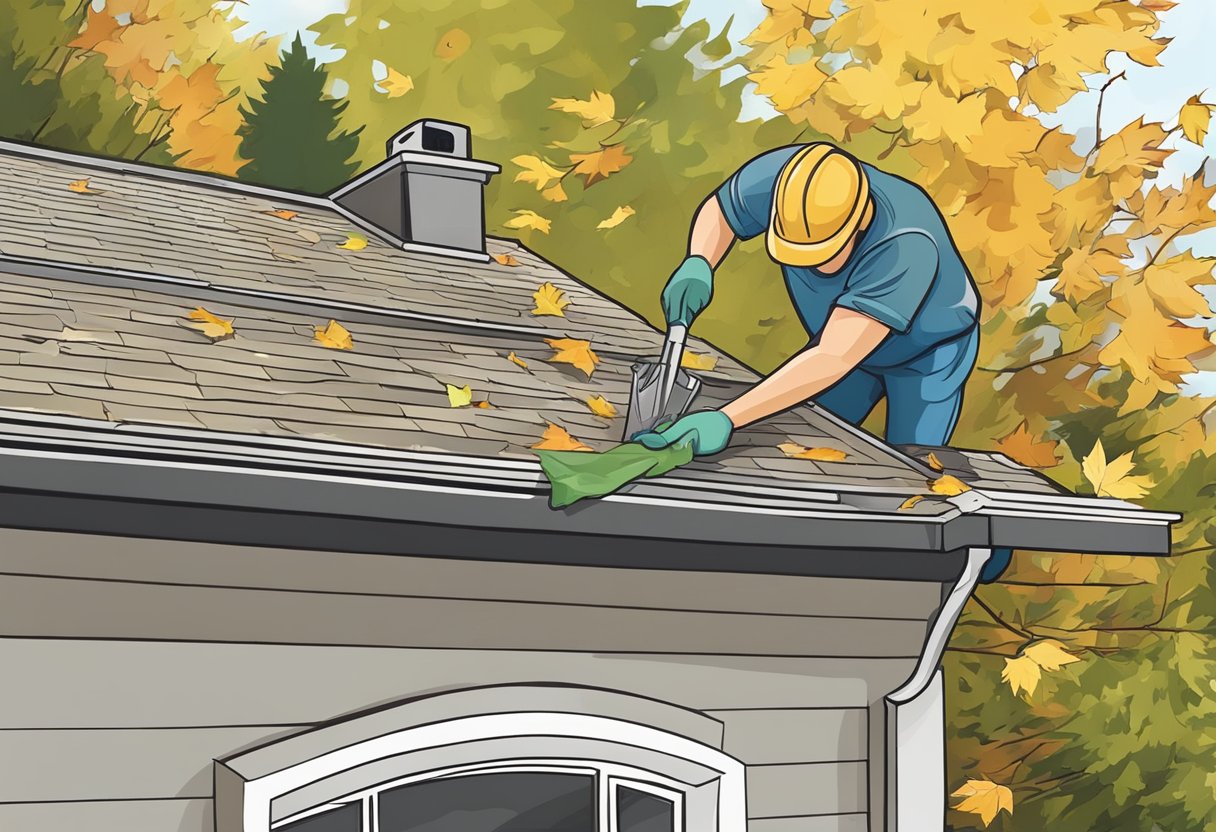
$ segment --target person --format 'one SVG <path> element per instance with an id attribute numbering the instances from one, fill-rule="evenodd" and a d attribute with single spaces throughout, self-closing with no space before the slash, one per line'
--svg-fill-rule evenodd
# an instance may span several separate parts
<path id="1" fill-rule="evenodd" d="M 723 452 L 735 431 L 812 399 L 849 423 L 860 424 L 884 395 L 887 401 L 886 439 L 893 444 L 946 445 L 958 421 L 965 382 L 974 365 L 978 346 L 977 295 L 972 279 L 937 208 L 927 194 L 915 184 L 860 161 L 829 143 L 811 143 L 774 149 L 749 161 L 701 204 L 692 223 L 687 256 L 666 283 L 661 298 L 667 324 L 690 325 L 713 297 L 713 272 L 738 239 L 748 240 L 764 232 L 768 255 L 781 267 L 792 303 L 811 338 L 809 346 L 722 409 L 691 413 L 662 430 L 644 432 L 634 439 L 653 449 L 688 443 L 696 456 Z"/>

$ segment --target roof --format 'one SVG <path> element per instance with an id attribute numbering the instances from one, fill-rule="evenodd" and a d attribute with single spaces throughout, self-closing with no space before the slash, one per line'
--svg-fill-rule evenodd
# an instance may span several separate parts
<path id="1" fill-rule="evenodd" d="M 361 228 L 327 200 L 205 176 L 0 142 L 0 454 L 0 487 L 26 490 L 41 475 L 41 493 L 142 502 L 168 499 L 177 487 L 190 504 L 223 505 L 235 489 L 266 509 L 487 530 L 777 547 L 954 551 L 975 546 L 1165 553 L 1172 515 L 1144 511 L 1126 502 L 1069 495 L 1045 477 L 998 454 L 948 449 L 938 457 L 973 489 L 957 497 L 925 499 L 909 510 L 899 506 L 936 476 L 924 463 L 813 406 L 800 407 L 738 433 L 729 451 L 603 500 L 554 513 L 546 508 L 547 488 L 530 448 L 551 421 L 598 450 L 619 442 L 623 421 L 592 415 L 585 399 L 600 394 L 624 413 L 633 359 L 656 352 L 661 337 L 645 320 L 597 293 L 514 241 L 491 238 L 489 252 L 512 255 L 519 265 L 484 264 L 400 250 L 374 236 L 360 252 L 336 247 Z M 757 377 L 708 344 L 693 341 L 691 349 L 716 356 L 716 369 L 703 373 L 705 405 L 730 400 Z M 569 365 L 551 363 L 547 337 L 588 339 L 601 361 L 590 379 Z M 184 314 L 198 305 L 235 322 L 236 337 L 214 343 L 185 325 Z M 563 318 L 532 316 L 533 293 L 543 281 L 563 289 L 572 302 Z M 329 350 L 312 340 L 314 329 L 334 317 L 354 333 L 354 351 Z M 787 458 L 776 446 L 787 441 L 842 450 L 848 455 L 840 464 Z M 451 408 L 444 386 L 469 386 L 493 408 Z M 81 471 L 102 461 L 107 473 L 87 495 Z M 249 483 L 275 475 L 274 495 L 252 493 Z M 73 193 L 66 185 L 86 177 L 93 194 Z M 289 221 L 267 213 L 278 208 L 296 212 Z M 137 476 L 111 477 L 119 464 Z M 202 492 L 205 470 L 214 492 Z"/>

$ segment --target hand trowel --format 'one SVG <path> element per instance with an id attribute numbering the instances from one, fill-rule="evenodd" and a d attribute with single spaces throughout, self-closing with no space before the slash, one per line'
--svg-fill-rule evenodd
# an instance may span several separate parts
<path id="1" fill-rule="evenodd" d="M 701 380 L 684 371 L 680 366 L 687 338 L 688 327 L 680 324 L 671 324 L 668 329 L 660 357 L 656 360 L 640 360 L 632 365 L 632 380 L 623 441 L 629 441 L 638 433 L 653 429 L 665 422 L 674 421 L 687 412 L 701 387 Z"/>

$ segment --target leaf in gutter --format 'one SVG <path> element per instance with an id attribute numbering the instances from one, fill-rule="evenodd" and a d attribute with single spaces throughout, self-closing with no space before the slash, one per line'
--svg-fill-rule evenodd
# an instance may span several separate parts
<path id="1" fill-rule="evenodd" d="M 354 251 L 358 251 L 367 247 L 368 242 L 367 238 L 363 235 L 355 233 L 351 233 L 344 242 L 338 245 L 338 248 Z"/>
<path id="2" fill-rule="evenodd" d="M 565 295 L 564 291 L 546 281 L 532 294 L 536 305 L 531 314 L 535 316 L 559 316 L 564 317 L 564 310 L 571 302 Z"/>
<path id="3" fill-rule="evenodd" d="M 925 499 L 925 495 L 913 495 L 905 500 L 899 505 L 898 510 L 903 511 L 908 511 L 915 507 L 919 502 Z"/>
<path id="4" fill-rule="evenodd" d="M 841 462 L 847 459 L 847 453 L 838 449 L 823 447 L 806 447 L 796 443 L 788 442 L 776 446 L 789 458 L 819 461 Z"/>
<path id="5" fill-rule="evenodd" d="M 979 815 L 985 826 L 989 825 L 1001 810 L 1007 811 L 1012 817 L 1013 811 L 1013 793 L 1008 787 L 983 780 L 968 780 L 964 785 L 952 793 L 952 797 L 964 797 L 963 801 L 953 807 L 958 811 Z"/>
<path id="6" fill-rule="evenodd" d="M 519 266 L 520 264 L 517 258 L 509 254 L 496 254 L 492 257 L 498 264 L 510 267 Z"/>
<path id="7" fill-rule="evenodd" d="M 1151 477 L 1146 475 L 1131 476 L 1131 472 L 1134 468 L 1131 451 L 1108 463 L 1100 438 L 1089 454 L 1082 460 L 1082 471 L 1094 490 L 1095 495 L 1126 499 L 1142 498 L 1155 483 Z"/>
<path id="8" fill-rule="evenodd" d="M 353 350 L 354 346 L 351 333 L 343 326 L 334 320 L 330 320 L 325 328 L 315 327 L 314 339 L 324 347 L 331 349 Z"/>
<path id="9" fill-rule="evenodd" d="M 688 351 L 685 351 L 681 360 L 681 367 L 692 370 L 707 371 L 715 370 L 718 358 L 712 354 L 701 354 Z"/>
<path id="10" fill-rule="evenodd" d="M 214 342 L 234 336 L 234 330 L 231 320 L 222 319 L 203 308 L 199 307 L 187 314 L 188 319 L 195 322 L 187 326 L 198 331 Z"/>
<path id="11" fill-rule="evenodd" d="M 930 483 L 930 488 L 934 493 L 949 496 L 955 496 L 971 490 L 970 486 L 960 480 L 956 476 L 946 474 L 938 478 Z"/>
<path id="12" fill-rule="evenodd" d="M 290 220 L 299 215 L 297 212 L 285 209 L 276 209 L 263 212 L 269 215 L 285 220 Z"/>
<path id="13" fill-rule="evenodd" d="M 617 208 L 609 218 L 602 221 L 596 226 L 597 230 L 614 228 L 635 214 L 635 210 L 630 206 L 626 205 Z"/>
<path id="14" fill-rule="evenodd" d="M 83 194 L 95 194 L 102 192 L 89 187 L 89 179 L 85 178 L 68 183 L 67 188 L 73 192 Z"/>
<path id="15" fill-rule="evenodd" d="M 452 408 L 466 407 L 472 405 L 472 392 L 470 386 L 466 385 L 463 387 L 459 388 L 451 384 L 446 384 L 446 390 L 450 404 Z"/>
<path id="16" fill-rule="evenodd" d="M 944 467 L 943 465 L 934 452 L 930 452 L 926 458 L 926 462 L 931 469 L 938 472 L 944 471 Z"/>
<path id="17" fill-rule="evenodd" d="M 551 363 L 568 363 L 581 370 L 590 378 L 601 359 L 591 350 L 589 341 L 565 338 L 567 339 L 544 339 L 557 353 L 547 360 Z"/>
<path id="18" fill-rule="evenodd" d="M 601 395 L 597 395 L 587 399 L 586 403 L 593 414 L 606 418 L 614 418 L 619 414 L 614 406 Z"/>
<path id="19" fill-rule="evenodd" d="M 518 357 L 514 351 L 512 351 L 507 355 L 507 359 L 518 366 L 524 369 L 528 369 L 528 364 L 523 360 Z"/>
<path id="20" fill-rule="evenodd" d="M 532 445 L 531 449 L 544 450 L 585 451 L 592 451 L 592 448 L 572 437 L 565 428 L 553 423 L 549 423 L 540 441 Z"/>

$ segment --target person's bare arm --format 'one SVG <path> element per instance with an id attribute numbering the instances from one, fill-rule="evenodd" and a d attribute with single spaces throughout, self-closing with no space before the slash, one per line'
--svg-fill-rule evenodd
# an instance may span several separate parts
<path id="1" fill-rule="evenodd" d="M 701 205 L 695 217 L 690 231 L 689 254 L 703 257 L 715 269 L 734 243 L 736 238 L 723 213 L 716 194 L 711 194 Z"/>
<path id="2" fill-rule="evenodd" d="M 805 350 L 792 358 L 776 371 L 741 396 L 722 408 L 736 429 L 802 403 L 834 385 L 878 347 L 891 330 L 888 326 L 851 309 L 836 307 L 832 311 L 818 344 Z"/>

